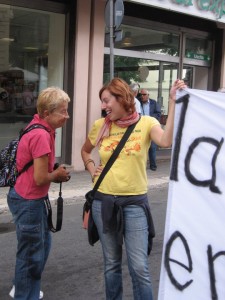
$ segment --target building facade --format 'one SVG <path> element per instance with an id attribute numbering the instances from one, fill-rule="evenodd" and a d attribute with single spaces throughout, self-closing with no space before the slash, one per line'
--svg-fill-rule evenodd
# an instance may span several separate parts
<path id="1" fill-rule="evenodd" d="M 189 87 L 199 89 L 216 91 L 225 85 L 225 12 L 223 8 L 223 1 L 177 0 L 143 0 L 123 1 L 124 11 L 120 25 L 115 30 L 115 38 L 113 44 L 109 42 L 109 15 L 105 7 L 108 1 L 102 0 L 61 0 L 56 1 L 0 0 L 0 21 L 1 25 L 0 38 L 0 149 L 20 131 L 30 121 L 35 110 L 36 99 L 39 91 L 48 86 L 52 85 L 61 87 L 69 94 L 71 101 L 69 108 L 70 119 L 65 128 L 57 130 L 56 147 L 57 160 L 72 165 L 76 172 L 84 169 L 80 154 L 81 147 L 94 120 L 101 116 L 101 108 L 98 92 L 104 82 L 110 79 L 112 56 L 113 50 L 114 70 L 114 75 L 122 78 L 129 83 L 138 82 L 141 88 L 147 88 L 150 92 L 150 97 L 155 99 L 160 103 L 163 117 L 168 114 L 168 95 L 172 82 L 177 78 L 183 78 Z M 117 12 L 121 18 L 121 11 Z"/>

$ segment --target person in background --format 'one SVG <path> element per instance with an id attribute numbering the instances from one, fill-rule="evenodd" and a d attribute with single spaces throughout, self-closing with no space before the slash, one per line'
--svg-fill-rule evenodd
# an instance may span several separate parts
<path id="1" fill-rule="evenodd" d="M 160 119 L 161 115 L 161 109 L 158 103 L 154 100 L 150 98 L 149 97 L 149 91 L 146 89 L 141 89 L 140 93 L 141 97 L 141 114 L 143 115 L 147 115 L 153 117 L 158 120 Z M 152 141 L 150 146 L 149 149 L 149 160 L 150 168 L 152 171 L 156 171 L 157 170 L 156 155 L 157 145 Z"/>
<path id="2" fill-rule="evenodd" d="M 141 109 L 140 102 L 137 98 L 138 92 L 139 94 L 139 89 L 140 87 L 138 83 L 133 83 L 129 85 L 131 86 L 130 87 L 132 91 L 134 96 L 135 102 L 136 111 L 140 114 L 141 113 Z"/>
<path id="3" fill-rule="evenodd" d="M 9 96 L 8 92 L 4 89 L 0 87 L 0 113 L 5 113 L 7 110 L 7 104 Z"/>
<path id="4" fill-rule="evenodd" d="M 23 114 L 29 115 L 33 115 L 32 116 L 37 112 L 36 109 L 37 94 L 35 90 L 35 84 L 34 82 L 30 82 L 26 85 L 24 85 L 24 90 L 22 94 L 22 99 L 23 103 L 22 106 L 22 110 Z"/>
<path id="5" fill-rule="evenodd" d="M 152 140 L 161 147 L 168 147 L 172 144 L 173 125 L 176 95 L 176 90 L 186 87 L 183 81 L 177 79 L 170 90 L 169 113 L 165 130 L 162 129 L 156 118 L 145 115 L 140 117 L 135 108 L 134 96 L 128 84 L 120 78 L 115 78 L 102 87 L 99 93 L 102 109 L 106 111 L 107 116 L 95 121 L 81 150 L 82 159 L 86 168 L 95 184 L 114 150 L 120 141 L 128 126 L 137 123 L 128 140 L 114 163 L 103 179 L 95 195 L 91 210 L 93 218 L 97 228 L 103 252 L 104 262 L 105 290 L 107 300 L 114 299 L 119 300 L 123 299 L 122 268 L 122 244 L 124 239 L 129 270 L 133 285 L 133 299 L 138 300 L 152 300 L 152 286 L 148 264 L 148 258 L 152 245 L 152 234 L 154 227 L 151 221 L 151 214 L 147 194 L 148 189 L 146 167 L 149 145 Z M 100 164 L 96 166 L 91 154 L 95 147 L 99 148 Z"/>
<path id="6" fill-rule="evenodd" d="M 55 130 L 62 127 L 69 118 L 68 111 L 69 96 L 62 90 L 56 87 L 50 87 L 43 90 L 40 94 L 37 101 L 37 112 L 28 126 L 35 123 L 44 125 L 46 129 L 37 128 L 24 135 L 20 140 L 17 151 L 16 162 L 18 171 L 21 171 L 26 164 L 33 160 L 33 165 L 18 176 L 14 187 L 10 187 L 7 199 L 9 208 L 13 216 L 14 221 L 16 225 L 17 243 L 17 251 L 16 258 L 15 275 L 12 288 L 9 294 L 12 298 L 20 300 L 37 300 L 43 298 L 43 293 L 40 289 L 41 283 L 41 277 L 50 251 L 51 243 L 51 236 L 48 227 L 45 200 L 47 196 L 51 182 L 65 182 L 69 180 L 69 173 L 65 168 L 62 164 L 54 171 L 55 155 Z"/>

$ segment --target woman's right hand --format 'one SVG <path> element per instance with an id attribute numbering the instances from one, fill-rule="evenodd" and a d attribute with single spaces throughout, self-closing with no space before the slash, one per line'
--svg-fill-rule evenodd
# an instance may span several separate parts
<path id="1" fill-rule="evenodd" d="M 49 183 L 54 182 L 59 183 L 68 181 L 70 178 L 70 173 L 67 169 L 66 171 L 65 165 L 61 165 L 50 173 L 48 171 L 48 157 L 49 156 L 45 155 L 44 156 L 34 159 L 34 179 L 37 186 L 42 186 Z"/>
<path id="2" fill-rule="evenodd" d="M 70 177 L 70 172 L 66 169 L 65 165 L 61 164 L 63 165 L 61 165 L 56 169 L 52 172 L 54 176 L 53 182 L 58 183 L 62 182 L 66 182 L 69 181 L 69 180 L 71 176 Z"/>
<path id="3" fill-rule="evenodd" d="M 95 177 L 100 175 L 103 169 L 103 166 L 100 164 L 95 170 L 93 174 L 91 174 L 92 178 L 92 182 L 94 182 Z"/>

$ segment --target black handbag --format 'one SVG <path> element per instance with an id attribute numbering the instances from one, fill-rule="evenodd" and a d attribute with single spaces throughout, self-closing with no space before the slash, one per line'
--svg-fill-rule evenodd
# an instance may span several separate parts
<path id="1" fill-rule="evenodd" d="M 123 136 L 113 153 L 109 159 L 92 190 L 91 190 L 85 194 L 85 198 L 86 200 L 83 207 L 83 223 L 86 217 L 88 219 L 87 224 L 88 240 L 90 245 L 94 246 L 94 245 L 99 239 L 97 228 L 93 220 L 92 215 L 92 211 L 91 209 L 95 194 L 95 193 L 98 189 L 102 181 L 106 174 L 109 170 L 118 156 L 120 152 L 124 146 L 130 135 L 134 129 L 139 120 L 137 122 L 129 126 Z"/>

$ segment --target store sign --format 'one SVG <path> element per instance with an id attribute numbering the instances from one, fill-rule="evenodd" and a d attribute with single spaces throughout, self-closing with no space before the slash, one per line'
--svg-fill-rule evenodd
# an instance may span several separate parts
<path id="1" fill-rule="evenodd" d="M 197 17 L 204 18 L 216 21 L 225 23 L 225 0 L 129 0 L 127 1 L 139 3 L 166 9 L 192 15 Z"/>
<path id="2" fill-rule="evenodd" d="M 197 60 L 210 61 L 211 59 L 212 58 L 208 55 L 202 54 L 191 52 L 187 52 L 185 56 L 185 57 Z"/>
<path id="3" fill-rule="evenodd" d="M 224 182 L 225 176 L 225 125 L 224 121 L 225 109 L 225 94 L 223 93 L 186 89 L 178 94 L 175 117 L 175 127 L 173 143 L 173 153 L 171 163 L 170 179 L 164 241 L 159 292 L 158 300 L 179 300 L 202 299 L 206 300 L 217 299 L 224 299 L 225 291 L 225 216 L 225 186 Z"/>

